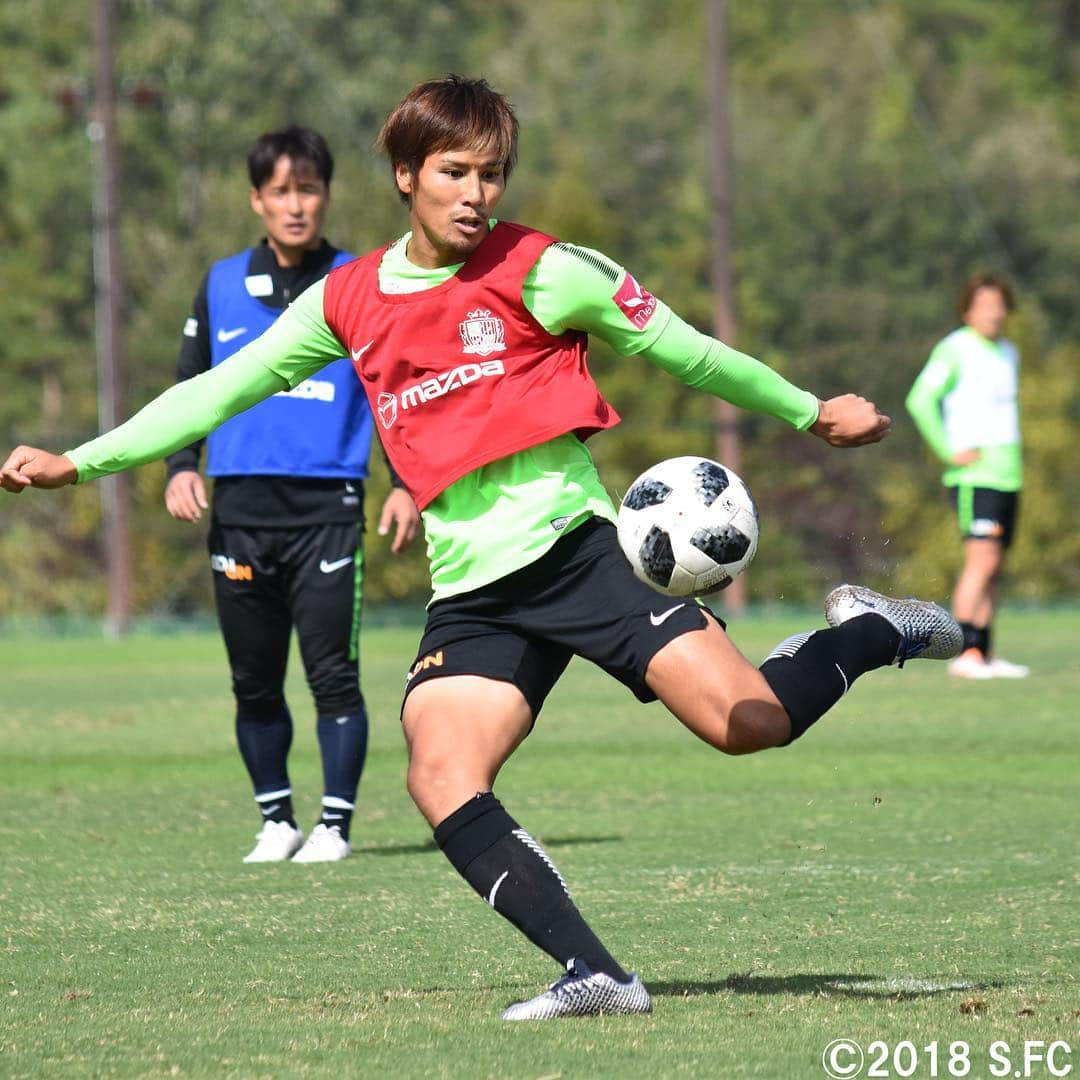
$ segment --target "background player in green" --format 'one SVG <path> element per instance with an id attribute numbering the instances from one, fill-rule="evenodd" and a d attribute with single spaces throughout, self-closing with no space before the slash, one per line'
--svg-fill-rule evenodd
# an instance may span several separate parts
<path id="1" fill-rule="evenodd" d="M 347 361 L 343 360 L 285 396 L 277 396 L 218 428 L 209 438 L 208 471 L 215 481 L 208 539 L 216 608 L 231 668 L 237 742 L 264 822 L 246 862 L 334 862 L 350 854 L 350 828 L 368 740 L 368 716 L 360 687 L 357 640 L 363 572 L 363 501 L 371 438 L 370 408 Z M 203 279 L 183 331 L 177 378 L 184 381 L 225 362 L 274 322 L 291 300 L 352 256 L 331 246 L 321 235 L 335 162 L 320 133 L 295 126 L 261 135 L 249 152 L 250 204 L 266 231 L 262 243 L 216 262 Z M 316 729 L 323 769 L 321 816 L 306 839 L 295 819 L 287 761 L 294 725 L 283 693 L 290 642 L 294 626 L 317 714 Z M 165 505 L 175 518 L 195 523 L 208 503 L 199 467 L 201 441 L 169 455 Z M 394 486 L 380 514 L 379 533 L 396 528 L 392 551 L 404 550 L 419 528 L 419 516 L 411 498 L 393 475 Z"/>
<path id="2" fill-rule="evenodd" d="M 1029 669 L 995 656 L 992 650 L 992 623 L 998 600 L 998 588 L 1006 553 L 1013 540 L 1022 481 L 1022 463 L 1018 400 L 1020 354 L 1014 343 L 1001 336 L 1014 302 L 1008 285 L 999 277 L 983 274 L 969 279 L 958 306 L 964 325 L 938 342 L 907 396 L 906 405 L 925 441 L 946 466 L 941 479 L 954 500 L 964 545 L 964 564 L 953 593 L 953 612 L 964 633 L 964 652 L 948 665 L 951 675 L 972 679 L 1027 677 Z"/>
<path id="3" fill-rule="evenodd" d="M 625 971 L 586 923 L 548 854 L 503 808 L 491 789 L 503 764 L 529 733 L 547 695 L 575 653 L 598 664 L 644 701 L 660 699 L 693 734 L 725 753 L 744 754 L 790 743 L 805 733 L 866 671 L 919 657 L 945 659 L 959 652 L 961 631 L 948 614 L 932 603 L 893 600 L 858 586 L 840 586 L 825 600 L 829 629 L 799 633 L 780 643 L 758 669 L 739 653 L 714 615 L 690 601 L 656 616 L 658 595 L 635 578 L 614 536 L 615 511 L 565 402 L 592 403 L 595 429 L 614 422 L 584 364 L 584 334 L 596 334 L 625 356 L 639 355 L 689 384 L 805 430 L 835 446 L 859 446 L 883 439 L 891 423 L 873 404 L 851 393 L 821 402 L 759 362 L 695 331 L 608 257 L 493 218 L 516 158 L 517 122 L 509 103 L 482 81 L 452 76 L 418 85 L 394 108 L 380 135 L 412 227 L 399 241 L 333 272 L 293 304 L 270 330 L 227 364 L 171 389 L 117 430 L 62 456 L 19 446 L 0 469 L 0 485 L 11 492 L 83 481 L 155 458 L 282 388 L 294 386 L 347 348 L 377 404 L 386 452 L 423 510 L 435 595 L 401 715 L 409 754 L 408 788 L 451 864 L 492 908 L 556 960 L 566 973 L 539 996 L 506 1009 L 506 1020 L 650 1011 L 651 998 L 639 979 Z M 431 430 L 451 431 L 431 453 Z"/>

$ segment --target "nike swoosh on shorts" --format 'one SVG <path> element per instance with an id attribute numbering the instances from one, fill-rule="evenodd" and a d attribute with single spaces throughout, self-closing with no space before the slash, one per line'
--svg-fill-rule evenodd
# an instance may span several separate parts
<path id="1" fill-rule="evenodd" d="M 655 627 L 659 627 L 673 614 L 685 606 L 684 602 L 671 608 L 659 615 L 650 611 L 650 622 Z"/>
<path id="2" fill-rule="evenodd" d="M 326 559 L 321 560 L 319 567 L 320 571 L 325 574 L 330 574 L 340 569 L 353 561 L 354 556 L 347 556 L 329 563 Z"/>

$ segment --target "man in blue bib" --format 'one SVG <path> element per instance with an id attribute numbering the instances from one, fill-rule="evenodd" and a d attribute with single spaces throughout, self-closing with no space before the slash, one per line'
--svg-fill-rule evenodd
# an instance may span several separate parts
<path id="1" fill-rule="evenodd" d="M 265 823 L 245 861 L 334 861 L 348 856 L 351 818 L 366 754 L 368 721 L 359 683 L 357 644 L 363 572 L 363 495 L 372 435 L 372 415 L 348 359 L 342 359 L 295 387 L 226 422 L 207 439 L 207 474 L 216 480 L 208 541 L 217 610 L 231 666 L 238 742 Z M 329 199 L 334 160 L 322 135 L 302 127 L 262 135 L 249 155 L 250 200 L 267 233 L 261 244 L 214 263 L 202 283 L 184 328 L 177 375 L 182 381 L 221 363 L 264 332 L 304 289 L 353 256 L 330 245 L 320 234 Z M 324 780 L 321 818 L 305 841 L 294 817 L 287 763 L 293 728 L 283 689 L 293 625 L 315 703 Z M 199 468 L 201 442 L 170 455 L 165 503 L 173 517 L 195 523 L 209 506 Z M 418 532 L 419 516 L 411 498 L 392 473 L 394 486 L 381 513 L 379 533 L 396 529 L 391 550 L 401 552 Z"/>

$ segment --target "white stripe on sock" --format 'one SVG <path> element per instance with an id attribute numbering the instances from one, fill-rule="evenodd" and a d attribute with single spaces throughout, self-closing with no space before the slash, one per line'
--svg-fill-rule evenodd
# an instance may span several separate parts
<path id="1" fill-rule="evenodd" d="M 560 873 L 541 846 L 523 829 L 517 829 L 512 832 L 521 842 L 539 856 L 557 878 L 566 895 L 571 896 L 565 881 Z"/>
<path id="2" fill-rule="evenodd" d="M 487 902 L 494 910 L 495 906 L 495 897 L 501 885 L 509 874 L 509 869 L 500 876 L 494 884 L 487 898 Z"/>
<path id="3" fill-rule="evenodd" d="M 263 803 L 271 801 L 275 799 L 284 797 L 291 796 L 291 787 L 270 792 L 262 793 L 258 793 L 254 796 L 257 803 Z"/>
<path id="4" fill-rule="evenodd" d="M 322 799 L 322 806 L 351 811 L 355 809 L 355 804 L 339 797 L 324 795 Z"/>
<path id="5" fill-rule="evenodd" d="M 845 673 L 838 663 L 834 663 L 834 665 L 840 674 L 844 682 L 844 688 L 842 696 L 848 692 L 849 688 L 849 683 Z"/>
<path id="6" fill-rule="evenodd" d="M 781 657 L 792 658 L 806 642 L 816 631 L 811 631 L 793 635 L 776 646 L 763 662 Z"/>

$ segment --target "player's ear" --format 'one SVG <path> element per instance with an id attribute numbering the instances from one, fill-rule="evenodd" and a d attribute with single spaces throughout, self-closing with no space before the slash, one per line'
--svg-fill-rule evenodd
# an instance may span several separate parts
<path id="1" fill-rule="evenodd" d="M 415 178 L 413 172 L 406 163 L 398 163 L 395 167 L 395 178 L 399 192 L 405 195 L 411 196 L 414 192 L 414 184 Z"/>
<path id="2" fill-rule="evenodd" d="M 262 218 L 263 210 L 263 206 L 259 189 L 255 187 L 251 187 L 250 192 L 250 205 L 253 212 Z"/>

